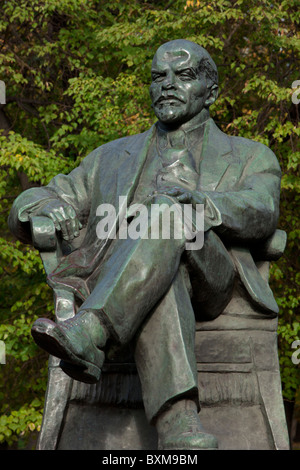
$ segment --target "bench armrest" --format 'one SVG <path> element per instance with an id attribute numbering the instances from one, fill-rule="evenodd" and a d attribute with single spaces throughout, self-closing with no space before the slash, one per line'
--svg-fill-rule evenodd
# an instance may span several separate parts
<path id="1" fill-rule="evenodd" d="M 38 250 L 42 252 L 55 251 L 57 248 L 57 236 L 55 227 L 53 221 L 49 217 L 39 216 L 34 216 L 30 218 L 30 222 L 32 239 L 33 246 Z"/>

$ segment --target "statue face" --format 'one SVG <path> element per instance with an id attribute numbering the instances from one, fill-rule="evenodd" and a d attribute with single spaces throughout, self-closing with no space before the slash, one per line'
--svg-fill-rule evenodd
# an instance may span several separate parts
<path id="1" fill-rule="evenodd" d="M 181 124 L 188 121 L 201 112 L 204 107 L 209 94 L 205 74 L 199 74 L 197 70 L 201 57 L 193 51 L 186 48 L 175 47 L 167 44 L 160 47 L 154 57 L 151 70 L 152 80 L 150 88 L 150 94 L 155 114 L 159 120 L 165 124 Z"/>

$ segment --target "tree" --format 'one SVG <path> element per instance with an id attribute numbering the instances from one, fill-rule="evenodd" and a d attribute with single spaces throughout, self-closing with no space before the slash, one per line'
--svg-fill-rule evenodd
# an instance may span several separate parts
<path id="1" fill-rule="evenodd" d="M 87 153 L 100 145 L 119 137 L 144 131 L 155 121 L 148 94 L 151 60 L 158 46 L 171 39 L 184 38 L 197 42 L 208 49 L 218 66 L 220 77 L 220 95 L 211 112 L 220 128 L 231 135 L 240 135 L 265 143 L 276 153 L 283 171 L 280 227 L 288 232 L 288 243 L 285 255 L 271 268 L 271 284 L 280 308 L 279 329 L 280 361 L 284 396 L 292 401 L 299 386 L 299 371 L 291 359 L 293 341 L 299 338 L 299 263 L 297 255 L 299 185 L 297 172 L 299 165 L 299 106 L 292 101 L 293 83 L 299 79 L 299 9 L 297 0 L 224 0 L 164 1 L 114 0 L 108 3 L 100 0 L 8 0 L 1 4 L 0 75 L 6 86 L 6 104 L 0 106 L 1 149 L 0 154 L 0 215 L 1 275 L 0 340 L 5 341 L 7 364 L 0 367 L 1 378 L 0 441 L 10 443 L 40 426 L 46 380 L 46 355 L 35 346 L 30 336 L 30 326 L 38 316 L 53 316 L 52 294 L 46 283 L 39 255 L 32 247 L 22 245 L 9 234 L 6 221 L 12 202 L 21 191 L 31 186 L 45 184 L 57 173 L 67 173 L 78 164 Z"/>

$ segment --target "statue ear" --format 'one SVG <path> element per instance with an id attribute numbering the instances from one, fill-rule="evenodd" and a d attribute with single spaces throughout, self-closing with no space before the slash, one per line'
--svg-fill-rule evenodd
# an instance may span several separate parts
<path id="1" fill-rule="evenodd" d="M 219 85 L 215 84 L 213 85 L 212 85 L 209 91 L 209 93 L 208 97 L 205 102 L 205 106 L 208 107 L 212 105 L 216 100 L 218 96 L 218 86 Z"/>

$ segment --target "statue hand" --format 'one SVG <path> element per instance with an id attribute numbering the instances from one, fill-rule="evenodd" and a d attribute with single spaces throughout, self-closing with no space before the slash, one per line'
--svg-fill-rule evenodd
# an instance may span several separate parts
<path id="1" fill-rule="evenodd" d="M 57 231 L 61 231 L 63 239 L 70 241 L 79 236 L 79 231 L 82 227 L 82 226 L 73 207 L 70 205 L 64 202 L 56 200 L 52 200 L 42 207 L 35 215 L 45 216 L 51 218 L 54 224 Z"/>
<path id="2" fill-rule="evenodd" d="M 170 196 L 175 197 L 177 198 L 178 202 L 186 204 L 193 204 L 193 206 L 196 206 L 196 204 L 204 204 L 206 199 L 205 194 L 199 191 L 190 191 L 184 188 L 180 187 L 166 187 L 163 191 L 159 191 Z"/>

